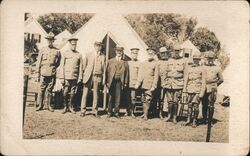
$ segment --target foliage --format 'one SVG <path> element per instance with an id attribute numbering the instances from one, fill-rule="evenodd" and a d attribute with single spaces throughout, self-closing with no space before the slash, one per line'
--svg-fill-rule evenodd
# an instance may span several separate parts
<path id="1" fill-rule="evenodd" d="M 222 70 L 223 70 L 229 65 L 230 61 L 230 57 L 229 52 L 228 54 L 225 50 L 225 48 L 220 48 L 222 49 L 218 52 L 218 56 L 216 57 L 218 57 L 218 61 L 220 62 Z"/>
<path id="2" fill-rule="evenodd" d="M 75 13 L 49 13 L 51 14 L 46 14 L 38 18 L 38 22 L 40 23 L 47 33 L 51 31 L 56 35 L 65 30 L 66 28 L 69 32 L 73 33 L 75 32 L 87 22 L 93 15 L 94 14 L 81 13 L 83 14 Z"/>
<path id="3" fill-rule="evenodd" d="M 35 62 L 34 54 L 38 54 L 38 50 L 39 51 L 37 46 L 36 43 L 37 45 L 37 40 L 24 40 L 24 60 L 25 58 L 24 62 L 27 63 L 31 63 Z"/>
<path id="4" fill-rule="evenodd" d="M 192 17 L 190 18 L 185 17 L 179 14 L 169 13 L 171 14 L 130 14 L 126 16 L 126 18 L 130 24 L 144 41 L 148 46 L 152 46 L 158 49 L 162 46 L 166 46 L 167 48 L 171 49 L 172 45 L 177 42 L 182 42 L 188 38 L 192 35 L 193 30 L 197 23 L 196 19 Z"/>
<path id="5" fill-rule="evenodd" d="M 208 29 L 204 27 L 200 27 L 195 30 L 195 31 L 192 35 L 190 39 L 192 42 L 201 52 L 210 51 L 218 52 L 220 49 L 221 48 L 220 41 L 219 41 L 214 33 Z"/>

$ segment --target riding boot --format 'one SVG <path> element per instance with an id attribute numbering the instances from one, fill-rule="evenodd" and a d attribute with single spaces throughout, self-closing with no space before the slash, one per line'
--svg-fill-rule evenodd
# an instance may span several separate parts
<path id="1" fill-rule="evenodd" d="M 174 103 L 173 108 L 173 115 L 174 113 L 173 118 L 173 123 L 175 123 L 176 125 L 177 121 L 177 115 L 178 107 L 177 103 Z"/>
<path id="2" fill-rule="evenodd" d="M 188 112 L 187 121 L 182 125 L 186 126 L 189 125 L 191 121 L 192 109 L 191 107 L 188 107 Z"/>
<path id="3" fill-rule="evenodd" d="M 173 103 L 171 101 L 168 105 L 168 116 L 165 121 L 167 122 L 170 121 L 173 111 Z"/>
<path id="4" fill-rule="evenodd" d="M 67 96 L 64 96 L 63 98 L 63 102 L 64 108 L 62 112 L 62 114 L 64 114 L 68 111 L 68 107 Z"/>
<path id="5" fill-rule="evenodd" d="M 194 117 L 192 126 L 193 128 L 197 127 L 197 122 L 199 111 L 200 110 L 196 108 L 194 111 Z"/>
<path id="6" fill-rule="evenodd" d="M 44 93 L 42 92 L 41 91 L 38 95 L 38 99 L 37 104 L 39 106 L 36 107 L 36 111 L 39 111 L 43 109 Z"/>
<path id="7" fill-rule="evenodd" d="M 70 94 L 69 107 L 69 111 L 74 114 L 76 113 L 74 110 L 73 104 L 74 94 L 72 93 Z"/>
<path id="8" fill-rule="evenodd" d="M 48 92 L 47 95 L 47 100 L 48 110 L 52 112 L 54 112 L 54 110 L 51 105 L 51 96 L 52 98 L 51 93 Z"/>

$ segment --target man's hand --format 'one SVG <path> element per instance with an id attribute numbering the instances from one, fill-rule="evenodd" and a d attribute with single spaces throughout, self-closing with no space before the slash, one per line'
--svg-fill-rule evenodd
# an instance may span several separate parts
<path id="1" fill-rule="evenodd" d="M 78 79 L 77 84 L 79 84 L 83 81 L 81 79 Z"/>
<path id="2" fill-rule="evenodd" d="M 140 88 L 138 87 L 140 86 L 136 84 L 134 87 L 136 89 Z"/>
<path id="3" fill-rule="evenodd" d="M 200 93 L 199 96 L 199 98 L 203 98 L 204 94 L 205 93 Z"/>
<path id="4" fill-rule="evenodd" d="M 65 82 L 64 78 L 63 80 L 62 78 L 61 81 L 62 86 L 64 86 Z"/>
<path id="5" fill-rule="evenodd" d="M 153 87 L 149 90 L 152 92 L 156 89 Z"/>

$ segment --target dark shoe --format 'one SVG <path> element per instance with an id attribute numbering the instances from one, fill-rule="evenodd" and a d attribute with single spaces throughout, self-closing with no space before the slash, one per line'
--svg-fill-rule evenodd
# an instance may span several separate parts
<path id="1" fill-rule="evenodd" d="M 85 116 L 85 112 L 81 112 L 80 117 L 84 117 Z"/>
<path id="2" fill-rule="evenodd" d="M 114 117 L 117 117 L 115 118 L 120 119 L 120 116 L 117 114 L 115 114 Z"/>
<path id="3" fill-rule="evenodd" d="M 50 106 L 49 105 L 48 109 L 50 112 L 54 112 L 54 109 Z"/>
<path id="4" fill-rule="evenodd" d="M 92 114 L 97 118 L 101 117 L 98 115 L 98 112 L 96 112 Z"/>
<path id="5" fill-rule="evenodd" d="M 41 111 L 42 109 L 42 107 L 40 106 L 36 108 L 36 111 Z"/>
<path id="6" fill-rule="evenodd" d="M 67 108 L 65 107 L 62 112 L 62 114 L 65 114 L 67 112 Z"/>
<path id="7" fill-rule="evenodd" d="M 168 122 L 170 121 L 170 115 L 163 121 Z"/>
<path id="8" fill-rule="evenodd" d="M 70 106 L 69 111 L 74 114 L 77 112 L 74 111 L 72 107 L 71 108 Z"/>
<path id="9" fill-rule="evenodd" d="M 163 114 L 159 114 L 159 117 L 162 121 L 164 119 L 162 115 Z"/>
<path id="10" fill-rule="evenodd" d="M 108 114 L 106 118 L 110 118 L 111 116 L 111 114 Z"/>
<path id="11" fill-rule="evenodd" d="M 174 116 L 173 119 L 173 123 L 176 124 L 177 123 L 176 116 Z"/>
<path id="12" fill-rule="evenodd" d="M 193 120 L 192 127 L 195 128 L 197 127 L 197 123 L 196 120 Z"/>

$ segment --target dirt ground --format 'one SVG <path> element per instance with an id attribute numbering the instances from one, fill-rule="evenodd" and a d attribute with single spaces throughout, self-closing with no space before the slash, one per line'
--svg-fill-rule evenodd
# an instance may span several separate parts
<path id="1" fill-rule="evenodd" d="M 62 110 L 60 109 L 54 111 L 56 112 L 50 112 L 47 110 L 36 112 L 33 107 L 27 107 L 26 109 L 24 126 L 23 135 L 24 139 L 80 139 L 125 140 L 153 140 L 176 141 L 190 141 L 205 142 L 207 125 L 200 125 L 196 128 L 192 128 L 191 126 L 184 126 L 180 125 L 185 121 L 181 120 L 176 125 L 171 122 L 165 122 L 156 117 L 145 121 L 139 117 L 133 119 L 129 117 L 122 117 L 119 119 L 112 117 L 107 119 L 105 114 L 98 118 L 96 118 L 90 114 L 84 117 L 85 118 L 80 117 L 80 112 L 73 114 L 69 113 L 61 114 Z M 214 126 L 212 127 L 211 142 L 220 142 L 227 143 L 229 138 L 228 134 L 229 122 L 229 107 L 225 107 L 220 105 L 216 105 L 214 116 L 215 122 Z"/>

